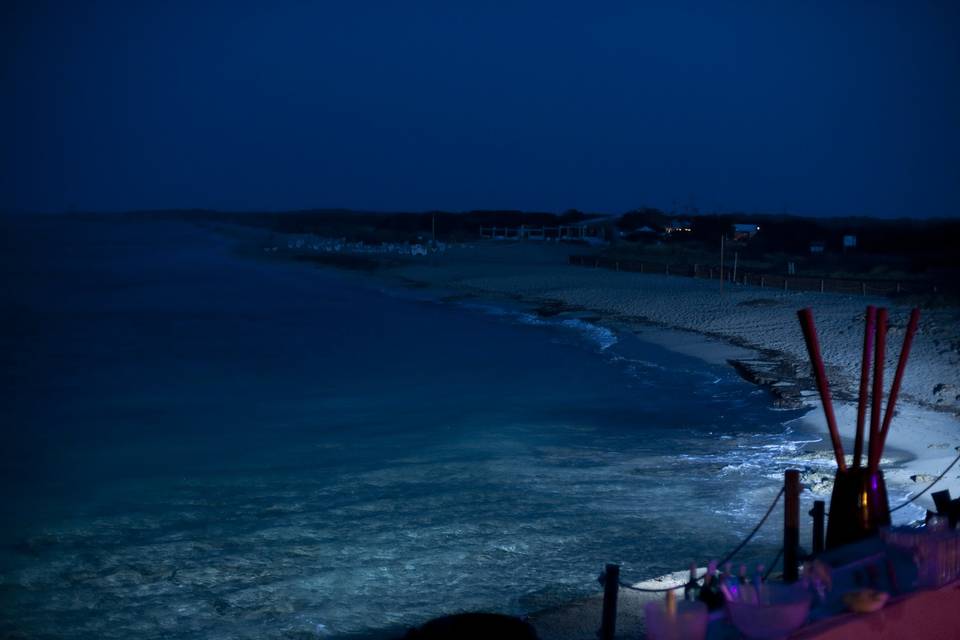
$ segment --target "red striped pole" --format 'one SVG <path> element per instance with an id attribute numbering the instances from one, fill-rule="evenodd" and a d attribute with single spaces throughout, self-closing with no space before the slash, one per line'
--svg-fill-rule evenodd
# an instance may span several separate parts
<path id="1" fill-rule="evenodd" d="M 886 308 L 880 308 L 878 312 L 876 328 L 873 386 L 868 463 L 869 469 L 874 470 L 878 469 L 880 454 L 880 430 L 883 394 L 883 371 L 885 360 L 885 344 L 887 329 L 887 312 Z"/>
<path id="2" fill-rule="evenodd" d="M 914 308 L 911 313 L 909 323 L 905 335 L 893 383 L 889 395 L 883 421 L 880 432 L 879 449 L 876 461 L 879 465 L 879 458 L 882 454 L 890 424 L 894 414 L 894 410 L 907 360 L 908 359 L 913 337 L 917 331 L 920 313 L 918 308 Z"/>
<path id="3" fill-rule="evenodd" d="M 820 351 L 811 309 L 807 308 L 798 311 L 798 315 L 821 398 L 839 470 L 846 471 L 846 466 L 842 444 L 836 422 L 829 385 Z"/>
<path id="4" fill-rule="evenodd" d="M 856 469 L 861 466 L 861 460 L 863 449 L 864 430 L 866 414 L 866 408 L 869 392 L 870 365 L 876 318 L 876 308 L 872 306 L 866 306 L 866 326 L 865 330 L 858 403 L 855 446 L 853 457 L 853 465 Z"/>

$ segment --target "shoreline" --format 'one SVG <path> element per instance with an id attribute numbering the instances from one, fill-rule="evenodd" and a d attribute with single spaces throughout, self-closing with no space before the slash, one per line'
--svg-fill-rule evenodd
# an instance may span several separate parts
<path id="1" fill-rule="evenodd" d="M 808 410 L 797 426 L 825 438 L 829 435 L 795 311 L 806 306 L 814 308 L 838 421 L 848 461 L 853 449 L 857 386 L 862 348 L 862 317 L 867 303 L 890 307 L 890 327 L 884 379 L 888 391 L 909 310 L 885 299 L 831 294 L 772 291 L 749 286 L 733 287 L 721 298 L 709 281 L 678 277 L 616 272 L 572 266 L 557 260 L 573 248 L 534 246 L 530 256 L 516 257 L 531 246 L 516 244 L 473 248 L 474 256 L 440 256 L 431 264 L 413 261 L 378 269 L 373 275 L 416 286 L 455 291 L 478 298 L 503 298 L 530 306 L 540 315 L 578 317 L 615 330 L 626 330 L 647 341 L 712 364 L 728 364 L 743 378 L 769 392 L 775 406 Z M 960 325 L 949 321 L 960 316 L 958 309 L 924 311 L 907 366 L 883 461 L 887 482 L 908 493 L 922 489 L 953 460 L 960 448 L 960 393 L 947 399 L 945 394 L 960 390 Z M 960 469 L 954 468 L 933 490 L 949 489 L 953 495 L 960 495 Z M 917 501 L 921 506 L 932 508 L 929 492 Z M 755 330 L 754 340 L 746 339 Z"/>
<path id="2" fill-rule="evenodd" d="M 442 301 L 479 300 L 521 306 L 542 317 L 576 318 L 620 332 L 630 332 L 644 340 L 708 363 L 730 365 L 743 378 L 769 392 L 774 406 L 807 410 L 794 424 L 823 440 L 809 448 L 833 457 L 821 404 L 809 371 L 806 353 L 795 311 L 808 305 L 815 310 L 838 421 L 849 460 L 856 414 L 856 388 L 851 381 L 859 379 L 863 309 L 868 303 L 891 308 L 891 326 L 885 376 L 888 387 L 900 348 L 900 338 L 908 311 L 886 299 L 763 290 L 756 287 L 732 286 L 723 297 L 711 289 L 717 284 L 688 278 L 614 272 L 570 266 L 564 257 L 578 248 L 510 243 L 479 243 L 452 247 L 444 254 L 362 266 L 363 275 L 403 288 L 430 289 Z M 946 321 L 957 309 L 925 311 L 904 380 L 883 463 L 892 508 L 930 483 L 960 452 L 960 392 L 951 401 L 943 394 L 921 399 L 924 389 L 960 390 L 960 336 L 957 324 Z M 599 625 L 601 597 L 594 596 L 533 613 L 528 617 L 544 638 L 593 638 Z M 619 632 L 635 635 L 643 628 L 642 604 L 662 596 L 628 591 L 621 594 Z M 818 499 L 829 499 L 833 474 L 815 473 L 804 476 L 804 486 Z M 956 467 L 932 489 L 960 494 L 960 467 Z M 681 583 L 687 579 L 683 571 L 645 581 L 649 585 Z M 945 353 L 932 348 L 946 340 L 953 350 L 946 363 L 930 367 L 931 360 Z M 356 271 L 351 265 L 331 265 L 329 260 L 296 259 Z M 933 506 L 929 491 L 915 503 L 922 508 Z M 758 328 L 755 337 L 748 339 L 750 327 Z M 273 260 L 290 256 L 261 256 Z"/>
<path id="3" fill-rule="evenodd" d="M 609 271 L 568 265 L 565 256 L 583 249 L 575 246 L 486 241 L 465 245 L 451 245 L 445 253 L 363 265 L 363 275 L 404 287 L 432 289 L 450 300 L 477 299 L 521 305 L 543 317 L 574 317 L 618 331 L 628 331 L 649 342 L 709 363 L 729 365 L 744 379 L 770 392 L 774 406 L 808 410 L 799 426 L 822 438 L 829 435 L 795 311 L 808 306 L 814 309 L 845 453 L 851 454 L 862 345 L 862 320 L 867 303 L 892 309 L 884 380 L 888 389 L 909 310 L 884 298 L 761 289 L 753 286 L 730 286 L 722 297 L 715 282 L 682 277 Z M 888 480 L 901 485 L 905 493 L 921 489 L 953 459 L 960 444 L 960 308 L 924 310 L 900 393 L 884 459 Z M 960 469 L 954 469 L 935 486 L 960 496 Z M 933 505 L 927 493 L 919 502 L 928 507 Z M 318 262 L 329 269 L 331 263 L 324 258 Z"/>
<path id="4" fill-rule="evenodd" d="M 731 284 L 721 296 L 716 282 L 682 277 L 621 272 L 568 265 L 567 256 L 583 248 L 567 245 L 488 241 L 448 246 L 445 252 L 416 257 L 360 257 L 360 261 L 299 252 L 264 253 L 252 247 L 265 241 L 258 229 L 214 228 L 238 243 L 246 257 L 270 261 L 280 260 L 350 271 L 404 288 L 427 289 L 442 294 L 441 300 L 473 299 L 518 304 L 543 317 L 578 318 L 617 331 L 626 331 L 664 348 L 711 363 L 730 366 L 743 378 L 768 392 L 775 407 L 808 410 L 797 426 L 821 438 L 829 436 L 795 311 L 808 306 L 814 309 L 838 422 L 848 460 L 852 450 L 863 334 L 861 329 L 865 305 L 887 306 L 891 311 L 884 379 L 889 387 L 909 309 L 882 297 L 783 291 Z M 908 494 L 925 487 L 960 452 L 960 308 L 924 310 L 905 374 L 884 460 L 886 479 Z M 934 487 L 960 496 L 960 470 L 954 468 Z M 814 478 L 814 493 L 828 492 L 832 478 Z M 928 492 L 917 502 L 928 508 L 933 505 Z"/>

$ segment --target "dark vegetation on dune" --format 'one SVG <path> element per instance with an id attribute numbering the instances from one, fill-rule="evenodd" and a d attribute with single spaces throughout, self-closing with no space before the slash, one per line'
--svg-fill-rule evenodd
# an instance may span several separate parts
<path id="1" fill-rule="evenodd" d="M 767 259 L 777 255 L 799 259 L 809 258 L 829 269 L 839 266 L 852 272 L 865 272 L 883 265 L 892 270 L 920 272 L 939 268 L 960 269 L 960 218 L 922 219 L 880 219 L 861 217 L 812 218 L 788 215 L 726 214 L 682 216 L 670 215 L 656 209 L 644 208 L 625 214 L 615 223 L 619 230 L 628 232 L 646 226 L 662 232 L 677 218 L 690 222 L 691 232 L 671 234 L 666 242 L 659 236 L 638 239 L 638 246 L 653 244 L 669 245 L 692 251 L 702 248 L 714 254 L 722 233 L 732 240 L 734 224 L 757 224 L 761 230 L 746 242 L 731 244 L 743 259 Z M 823 243 L 824 253 L 813 257 L 809 247 L 814 243 Z M 856 246 L 845 250 L 843 244 L 844 236 L 856 236 Z"/>
<path id="2" fill-rule="evenodd" d="M 506 210 L 481 210 L 458 213 L 439 211 L 415 212 L 360 212 L 342 209 L 320 209 L 315 210 L 263 213 L 242 213 L 203 211 L 156 212 L 149 215 L 175 215 L 197 220 L 228 222 L 261 228 L 279 233 L 308 234 L 344 239 L 351 242 L 361 241 L 372 244 L 390 242 L 412 242 L 431 236 L 435 227 L 438 240 L 449 242 L 473 241 L 479 237 L 481 226 L 516 227 L 523 225 L 535 227 L 577 223 L 598 217 L 573 210 L 560 214 Z"/>
<path id="3" fill-rule="evenodd" d="M 629 260 L 683 267 L 718 265 L 720 236 L 727 238 L 727 261 L 736 253 L 739 269 L 753 273 L 786 274 L 790 264 L 799 277 L 931 284 L 923 303 L 955 304 L 960 275 L 960 218 L 908 219 L 879 219 L 864 217 L 811 218 L 791 215 L 730 213 L 716 214 L 674 214 L 646 206 L 617 216 L 586 213 L 572 209 L 561 214 L 507 210 L 399 212 L 361 212 L 344 209 L 324 209 L 278 212 L 224 212 L 201 210 L 143 212 L 139 215 L 184 218 L 196 221 L 237 224 L 276 233 L 309 234 L 371 244 L 427 241 L 433 237 L 442 242 L 468 242 L 480 239 L 480 227 L 553 227 L 583 223 L 591 227 L 590 235 L 609 241 L 605 246 L 588 249 L 612 260 Z M 761 230 L 748 239 L 738 237 L 734 226 L 740 224 L 758 225 Z M 352 263 L 348 257 L 341 266 L 365 269 L 383 260 L 371 260 L 371 265 Z M 844 247 L 844 237 L 855 236 L 855 247 Z M 670 233 L 678 222 L 690 230 Z M 820 244 L 823 250 L 814 254 L 810 246 Z"/>
<path id="4" fill-rule="evenodd" d="M 721 235 L 726 239 L 726 269 L 730 271 L 735 254 L 739 273 L 763 274 L 814 279 L 820 278 L 865 283 L 904 303 L 925 306 L 953 306 L 960 303 L 960 219 L 878 219 L 862 217 L 810 218 L 796 216 L 739 214 L 672 216 L 655 209 L 645 208 L 620 216 L 615 225 L 615 241 L 602 254 L 609 260 L 643 261 L 652 266 L 669 264 L 679 273 L 694 266 L 718 269 Z M 737 239 L 736 224 L 753 224 L 761 229 L 751 237 Z M 690 231 L 665 233 L 679 219 L 688 224 Z M 844 237 L 855 237 L 855 246 L 844 246 Z M 813 245 L 819 245 L 821 251 L 813 252 Z M 636 233 L 645 227 L 646 233 Z"/>

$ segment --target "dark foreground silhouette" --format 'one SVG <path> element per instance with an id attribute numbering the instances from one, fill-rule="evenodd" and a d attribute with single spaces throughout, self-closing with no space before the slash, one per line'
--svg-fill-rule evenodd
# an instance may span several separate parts
<path id="1" fill-rule="evenodd" d="M 483 613 L 466 613 L 446 616 L 429 621 L 417 629 L 411 629 L 402 640 L 471 640 L 478 639 L 515 640 L 537 640 L 537 633 L 530 624 L 518 618 L 499 614 Z"/>

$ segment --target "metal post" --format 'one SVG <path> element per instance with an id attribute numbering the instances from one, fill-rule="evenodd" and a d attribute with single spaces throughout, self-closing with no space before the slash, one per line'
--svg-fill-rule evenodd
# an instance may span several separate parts
<path id="1" fill-rule="evenodd" d="M 720 276 L 719 280 L 720 286 L 720 294 L 723 295 L 723 279 L 724 249 L 724 236 L 725 235 L 721 234 L 720 257 L 720 263 L 719 267 L 720 271 Z"/>
<path id="2" fill-rule="evenodd" d="M 814 503 L 813 509 L 808 513 L 813 517 L 813 526 L 812 553 L 816 555 L 820 554 L 824 549 L 824 533 L 825 511 L 825 502 L 822 500 L 817 500 Z"/>
<path id="3" fill-rule="evenodd" d="M 602 610 L 601 628 L 599 634 L 600 640 L 613 640 L 615 633 L 619 580 L 619 565 L 607 563 L 605 567 L 604 578 L 604 592 Z"/>
<path id="4" fill-rule="evenodd" d="M 785 472 L 784 489 L 784 535 L 783 539 L 784 555 L 783 576 L 785 582 L 795 582 L 798 578 L 799 519 L 799 500 L 801 488 L 799 470 L 789 468 Z"/>
<path id="5" fill-rule="evenodd" d="M 951 508 L 951 495 L 948 489 L 931 493 L 931 497 L 933 500 L 938 514 L 948 515 Z"/>

